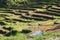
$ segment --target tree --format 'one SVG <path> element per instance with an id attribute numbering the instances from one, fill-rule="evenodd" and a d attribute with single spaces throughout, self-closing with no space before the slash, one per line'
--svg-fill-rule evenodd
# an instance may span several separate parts
<path id="1" fill-rule="evenodd" d="M 0 0 L 0 7 L 5 7 L 6 5 L 6 1 L 8 0 Z"/>

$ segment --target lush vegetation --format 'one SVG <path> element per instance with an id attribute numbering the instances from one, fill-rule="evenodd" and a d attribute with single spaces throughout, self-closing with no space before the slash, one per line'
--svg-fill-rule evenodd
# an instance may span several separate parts
<path id="1" fill-rule="evenodd" d="M 53 3 L 55 5 L 56 3 L 56 6 L 58 2 L 60 5 L 59 0 L 37 0 L 37 2 L 33 0 L 0 0 L 0 6 L 3 7 L 9 7 L 7 8 L 19 6 L 20 8 L 20 6 L 24 6 L 27 5 L 25 6 L 30 5 L 32 5 L 36 4 L 34 5 L 38 4 L 42 4 L 42 3 L 50 5 L 48 4 L 52 5 Z"/>
<path id="2" fill-rule="evenodd" d="M 59 32 L 55 33 L 57 32 L 43 32 L 43 34 L 35 36 L 34 37 L 33 39 L 36 40 L 45 40 L 43 39 L 49 40 L 53 40 L 60 35 L 60 33 Z M 56 39 L 60 40 L 59 38 Z"/>
<path id="3" fill-rule="evenodd" d="M 59 29 L 56 33 L 55 30 L 52 30 L 52 32 L 50 31 L 46 32 L 45 30 L 41 32 L 43 33 L 42 34 L 34 36 L 33 35 L 32 37 L 28 35 L 36 31 L 37 30 L 41 30 L 37 27 L 44 26 L 51 26 L 55 27 L 56 24 L 60 24 L 60 13 L 59 15 L 60 11 L 60 0 L 0 0 L 0 40 L 27 40 L 28 38 L 32 38 L 34 40 L 42 40 L 48 38 L 46 39 L 51 38 L 59 37 L 60 35 Z M 60 29 L 60 26 L 59 27 Z"/>

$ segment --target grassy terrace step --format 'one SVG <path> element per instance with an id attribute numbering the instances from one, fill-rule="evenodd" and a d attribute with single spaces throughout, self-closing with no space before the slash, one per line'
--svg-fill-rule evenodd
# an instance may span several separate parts
<path id="1" fill-rule="evenodd" d="M 25 22 L 31 22 L 31 20 L 23 19 L 24 18 L 16 19 L 5 18 L 6 21 L 12 20 L 13 21 Z"/>
<path id="2" fill-rule="evenodd" d="M 19 19 L 11 19 L 14 21 L 25 22 L 31 22 L 31 20 Z"/>
<path id="3" fill-rule="evenodd" d="M 19 12 L 23 14 L 30 14 L 34 13 L 34 11 L 28 10 L 20 10 Z"/>
<path id="4" fill-rule="evenodd" d="M 49 13 L 53 15 L 60 16 L 60 13 L 49 11 L 46 12 Z"/>
<path id="5" fill-rule="evenodd" d="M 49 9 L 48 10 L 60 11 L 60 9 L 54 8 L 51 8 Z"/>
<path id="6" fill-rule="evenodd" d="M 4 14 L 5 13 L 6 13 L 9 14 L 7 13 L 16 15 L 20 15 L 22 14 L 18 12 L 8 11 L 0 11 L 0 13 Z"/>
<path id="7" fill-rule="evenodd" d="M 2 9 L 1 8 L 0 13 L 13 13 L 11 9 Z"/>
<path id="8" fill-rule="evenodd" d="M 9 9 L 21 9 L 25 7 L 21 6 L 19 7 L 13 7 Z"/>
<path id="9" fill-rule="evenodd" d="M 13 9 L 0 9 L 0 13 L 13 13 L 12 10 Z"/>
<path id="10" fill-rule="evenodd" d="M 56 9 L 60 10 L 60 7 L 56 6 L 51 7 L 54 9 Z"/>
<path id="11" fill-rule="evenodd" d="M 37 9 L 33 8 L 22 8 L 22 10 L 32 10 L 33 11 Z"/>
<path id="12" fill-rule="evenodd" d="M 60 10 L 60 8 L 52 8 L 50 9 Z"/>
<path id="13" fill-rule="evenodd" d="M 32 19 L 37 20 L 41 21 L 39 20 L 43 21 L 49 19 L 42 16 L 43 17 L 40 17 L 28 16 L 23 15 L 22 18 L 33 20 Z"/>
<path id="14" fill-rule="evenodd" d="M 60 9 L 59 11 L 57 10 L 49 9 L 51 10 L 47 10 L 53 12 L 60 13 Z"/>
<path id="15" fill-rule="evenodd" d="M 53 12 L 49 11 L 41 12 L 42 11 L 37 11 L 34 13 L 39 13 L 51 15 L 60 16 L 60 13 Z"/>
<path id="16" fill-rule="evenodd" d="M 36 5 L 32 6 L 32 8 L 39 8 L 43 6 L 40 5 Z"/>
<path id="17" fill-rule="evenodd" d="M 40 14 L 36 13 L 31 16 L 39 16 L 48 17 L 52 17 L 52 15 L 42 14 L 43 13 Z"/>
<path id="18" fill-rule="evenodd" d="M 0 11 L 12 11 L 12 9 L 0 9 Z"/>
<path id="19" fill-rule="evenodd" d="M 40 18 L 41 17 L 47 19 L 52 19 L 53 20 L 54 19 L 53 16 L 41 14 L 40 16 L 40 14 L 38 15 L 35 14 L 31 16 Z"/>
<path id="20" fill-rule="evenodd" d="M 18 12 L 24 13 L 28 13 L 28 10 L 21 10 Z"/>

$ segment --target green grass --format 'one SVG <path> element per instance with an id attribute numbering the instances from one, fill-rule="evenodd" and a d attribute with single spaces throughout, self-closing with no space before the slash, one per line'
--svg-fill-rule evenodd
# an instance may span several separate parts
<path id="1" fill-rule="evenodd" d="M 27 38 L 24 34 L 20 33 L 16 33 L 18 34 L 14 36 L 5 37 L 7 36 L 0 36 L 0 40 L 26 40 Z"/>
<path id="2" fill-rule="evenodd" d="M 8 24 L 3 26 L 8 27 L 10 26 L 14 28 L 14 29 L 17 28 L 18 28 L 24 25 L 28 24 L 29 23 L 19 22 L 14 23 L 10 22 L 12 23 L 5 23 Z"/>
<path id="3" fill-rule="evenodd" d="M 43 38 L 48 38 L 46 39 L 50 38 L 54 38 L 58 36 L 60 36 L 60 32 L 43 32 L 43 34 L 41 35 L 34 36 L 34 38 L 32 39 L 37 40 L 43 40 Z"/>

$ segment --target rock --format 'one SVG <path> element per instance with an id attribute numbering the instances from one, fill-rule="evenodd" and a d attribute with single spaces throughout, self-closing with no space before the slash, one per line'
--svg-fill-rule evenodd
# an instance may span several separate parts
<path id="1" fill-rule="evenodd" d="M 38 30 L 40 31 L 36 31 L 31 34 L 30 35 L 30 36 L 34 36 L 42 34 L 42 31 Z"/>

